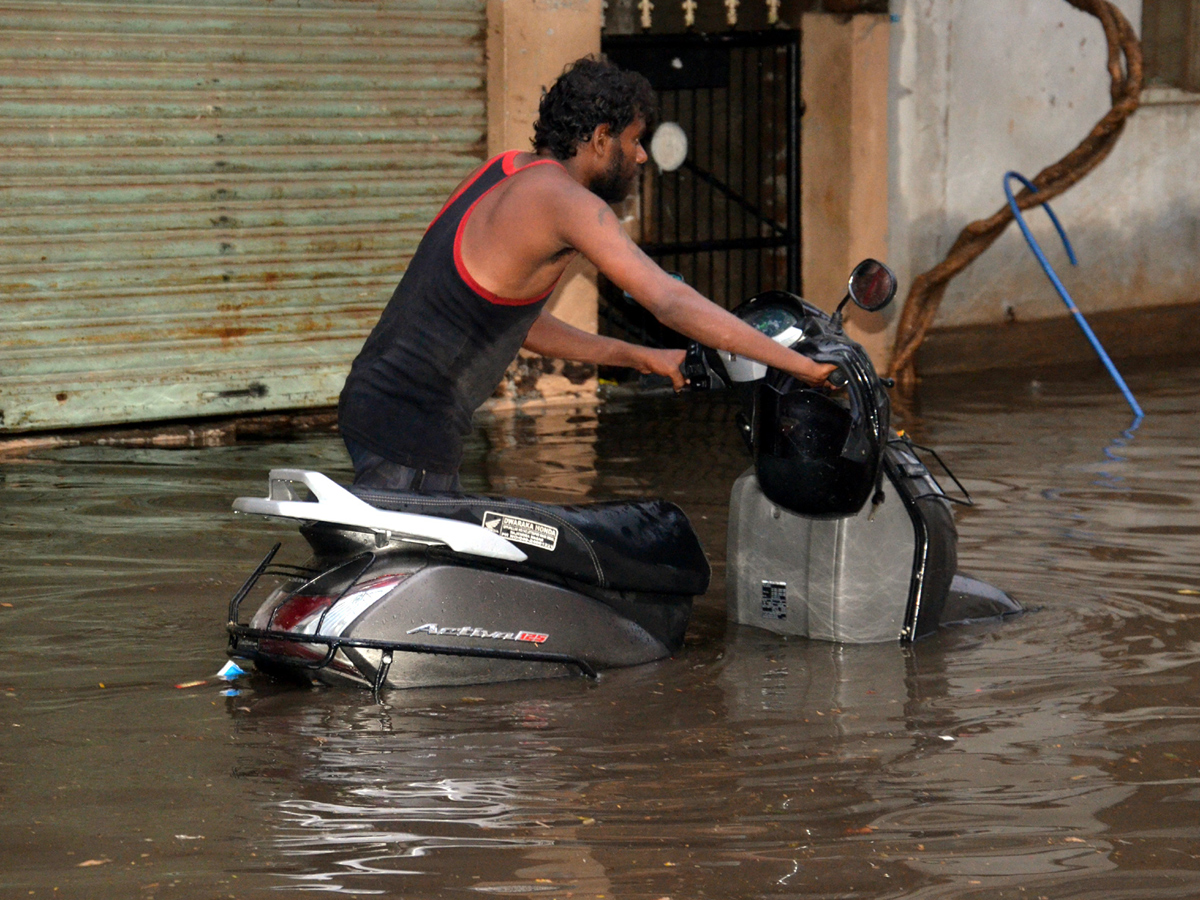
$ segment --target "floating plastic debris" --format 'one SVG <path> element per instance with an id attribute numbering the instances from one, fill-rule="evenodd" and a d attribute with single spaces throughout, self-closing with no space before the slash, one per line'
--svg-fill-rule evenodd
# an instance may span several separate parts
<path id="1" fill-rule="evenodd" d="M 238 666 L 234 661 L 230 660 L 217 672 L 215 676 L 224 680 L 231 681 L 243 675 L 247 674 L 245 670 Z"/>

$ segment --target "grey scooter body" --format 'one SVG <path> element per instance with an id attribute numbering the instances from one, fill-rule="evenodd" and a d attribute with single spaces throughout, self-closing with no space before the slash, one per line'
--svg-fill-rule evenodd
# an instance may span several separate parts
<path id="1" fill-rule="evenodd" d="M 230 655 L 250 660 L 262 670 L 307 681 L 351 682 L 376 688 L 468 684 L 561 676 L 640 664 L 667 657 L 681 647 L 694 596 L 707 590 L 710 571 L 696 535 L 679 507 L 664 501 L 633 501 L 562 507 L 499 498 L 378 491 L 352 492 L 311 471 L 273 470 L 268 498 L 238 498 L 238 511 L 297 519 L 314 555 L 300 567 L 275 565 L 272 551 L 230 603 Z M 240 608 L 265 575 L 278 581 L 247 624 L 241 620 Z"/>
<path id="2" fill-rule="evenodd" d="M 736 481 L 731 494 L 728 546 L 727 614 L 731 621 L 777 633 L 843 643 L 910 642 L 933 633 L 939 626 L 1018 613 L 1022 608 L 1005 593 L 957 570 L 956 531 L 948 500 L 932 475 L 905 445 L 898 443 L 887 448 L 881 504 L 867 507 L 852 516 L 821 518 L 799 515 L 766 498 L 751 467 Z"/>

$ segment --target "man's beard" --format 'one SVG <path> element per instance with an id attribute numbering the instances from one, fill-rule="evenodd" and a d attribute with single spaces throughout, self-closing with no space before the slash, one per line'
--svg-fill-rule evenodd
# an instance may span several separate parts
<path id="1" fill-rule="evenodd" d="M 636 167 L 626 171 L 626 159 L 623 149 L 618 147 L 609 168 L 603 173 L 595 178 L 589 185 L 589 189 L 607 203 L 614 204 L 623 201 L 632 191 L 636 179 L 637 171 Z"/>

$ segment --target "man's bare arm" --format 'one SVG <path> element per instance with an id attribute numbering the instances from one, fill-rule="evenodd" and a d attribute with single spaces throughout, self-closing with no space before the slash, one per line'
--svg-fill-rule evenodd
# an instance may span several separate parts
<path id="1" fill-rule="evenodd" d="M 543 356 L 587 363 L 633 368 L 644 374 L 656 374 L 669 377 L 676 391 L 683 388 L 684 379 L 680 370 L 685 354 L 684 350 L 670 349 L 654 349 L 632 344 L 613 338 L 589 333 L 563 322 L 544 310 L 531 328 L 524 343 L 524 348 Z"/>
<path id="2" fill-rule="evenodd" d="M 649 258 L 628 235 L 611 209 L 592 193 L 582 188 L 564 199 L 555 212 L 565 240 L 581 252 L 615 284 L 626 291 L 666 326 L 705 345 L 738 354 L 788 372 L 810 384 L 824 384 L 835 366 L 815 362 L 780 345 L 707 299 L 687 285 L 671 277 Z"/>

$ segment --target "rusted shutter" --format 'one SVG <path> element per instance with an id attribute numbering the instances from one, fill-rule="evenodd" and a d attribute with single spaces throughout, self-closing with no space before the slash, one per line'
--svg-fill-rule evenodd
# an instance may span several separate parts
<path id="1" fill-rule="evenodd" d="M 323 405 L 334 402 L 352 360 L 428 224 L 454 186 L 482 159 L 485 147 L 484 0 L 152 0 L 90 3 L 71 0 L 0 3 L 0 433 Z"/>

